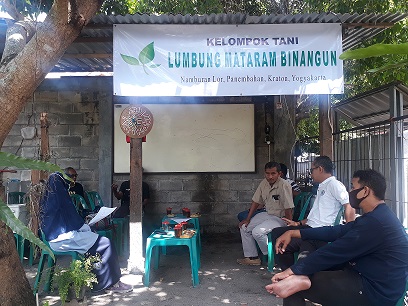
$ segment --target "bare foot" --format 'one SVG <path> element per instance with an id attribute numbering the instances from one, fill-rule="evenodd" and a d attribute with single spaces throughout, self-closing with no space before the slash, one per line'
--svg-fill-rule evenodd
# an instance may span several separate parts
<path id="1" fill-rule="evenodd" d="M 278 282 L 270 284 L 265 287 L 268 292 L 282 298 L 285 298 L 297 292 L 309 289 L 311 287 L 311 283 L 310 279 L 306 276 L 302 275 L 292 275 Z"/>

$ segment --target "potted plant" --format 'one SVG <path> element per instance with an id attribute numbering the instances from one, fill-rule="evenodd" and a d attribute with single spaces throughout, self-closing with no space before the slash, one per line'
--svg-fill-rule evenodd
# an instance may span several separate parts
<path id="1" fill-rule="evenodd" d="M 96 275 L 92 272 L 94 265 L 100 262 L 102 260 L 98 254 L 94 256 L 87 256 L 81 259 L 72 261 L 68 268 L 63 268 L 57 267 L 54 276 L 54 283 L 57 285 L 62 304 L 69 300 L 76 299 L 81 301 L 84 297 L 86 288 L 92 289 L 93 283 L 97 283 Z"/>

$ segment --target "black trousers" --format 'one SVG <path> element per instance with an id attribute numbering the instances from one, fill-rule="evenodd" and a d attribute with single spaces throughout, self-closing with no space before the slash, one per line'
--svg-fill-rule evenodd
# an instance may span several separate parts
<path id="1" fill-rule="evenodd" d="M 120 280 L 121 274 L 117 253 L 113 245 L 109 239 L 105 237 L 98 236 L 98 238 L 92 247 L 88 250 L 87 254 L 94 255 L 97 253 L 99 253 L 103 262 L 97 264 L 93 271 L 96 275 L 98 282 L 97 284 L 94 284 L 92 291 L 97 292 L 107 288 L 115 284 Z"/>
<path id="2" fill-rule="evenodd" d="M 360 275 L 354 270 L 347 266 L 343 270 L 331 271 L 323 271 L 315 273 L 314 275 L 310 277 L 312 285 L 308 290 L 298 292 L 287 298 L 283 299 L 283 306 L 305 306 L 305 298 L 312 302 L 321 304 L 323 306 L 370 306 L 371 304 L 364 292 Z"/>
<path id="3" fill-rule="evenodd" d="M 275 254 L 275 261 L 279 267 L 283 270 L 285 270 L 290 267 L 295 263 L 294 256 L 295 253 L 299 253 L 298 260 L 304 258 L 310 253 L 327 244 L 327 242 L 316 240 L 303 240 L 299 238 L 292 238 L 291 241 L 286 248 L 284 254 Z M 292 229 L 297 230 L 305 228 L 311 228 L 307 225 L 303 225 L 301 226 L 295 226 L 279 227 L 272 230 L 272 236 L 273 246 L 275 247 L 277 238 L 287 231 Z"/>

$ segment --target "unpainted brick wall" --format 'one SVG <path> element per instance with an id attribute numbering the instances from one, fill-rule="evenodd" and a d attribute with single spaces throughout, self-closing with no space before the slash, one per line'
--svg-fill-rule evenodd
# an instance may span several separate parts
<path id="1" fill-rule="evenodd" d="M 40 136 L 41 132 L 40 121 L 40 116 L 42 112 L 48 113 L 49 128 L 50 162 L 54 163 L 63 168 L 70 166 L 76 169 L 79 175 L 77 180 L 82 183 L 87 190 L 98 190 L 98 139 L 99 107 L 98 92 L 92 90 L 85 92 L 74 90 L 53 91 L 49 90 L 43 91 L 40 87 L 21 113 L 3 145 L 2 150 L 28 158 L 39 159 L 40 151 Z M 37 136 L 30 140 L 24 140 L 21 134 L 21 127 L 34 126 L 37 130 Z"/>
<path id="2" fill-rule="evenodd" d="M 2 150 L 35 159 L 39 158 L 40 132 L 40 112 L 47 112 L 50 123 L 49 136 L 51 157 L 50 161 L 64 168 L 68 166 L 74 167 L 79 174 L 78 181 L 82 183 L 86 190 L 98 190 L 98 180 L 107 176 L 119 185 L 123 181 L 129 178 L 129 175 L 114 174 L 110 177 L 110 169 L 106 169 L 106 173 L 99 173 L 99 125 L 112 126 L 112 122 L 100 122 L 99 106 L 105 95 L 112 95 L 112 79 L 107 77 L 98 82 L 106 82 L 106 86 L 94 85 L 93 78 L 64 78 L 60 80 L 44 81 L 20 115 L 4 144 Z M 256 169 L 255 173 L 180 173 L 144 174 L 144 180 L 149 184 L 151 192 L 151 198 L 145 214 L 145 220 L 153 227 L 160 226 L 160 221 L 168 206 L 172 207 L 174 212 L 178 212 L 184 207 L 189 207 L 193 213 L 200 212 L 203 231 L 210 233 L 238 232 L 238 221 L 236 217 L 238 212 L 249 208 L 252 196 L 258 184 L 263 177 L 263 167 L 268 159 L 268 148 L 264 141 L 264 109 L 262 103 L 255 103 L 255 141 Z M 23 140 L 20 132 L 21 128 L 29 125 L 37 127 L 38 135 L 34 140 Z M 111 199 L 103 199 L 106 206 L 110 205 Z M 113 206 L 120 205 L 114 197 L 112 201 Z"/>

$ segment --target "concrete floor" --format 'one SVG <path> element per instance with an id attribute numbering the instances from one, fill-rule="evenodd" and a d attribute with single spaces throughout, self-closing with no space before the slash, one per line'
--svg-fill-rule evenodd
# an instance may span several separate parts
<path id="1" fill-rule="evenodd" d="M 142 275 L 129 274 L 126 269 L 126 260 L 122 258 L 121 263 L 123 275 L 122 281 L 134 286 L 133 292 L 125 294 L 94 294 L 87 292 L 86 300 L 79 304 L 75 302 L 66 303 L 65 305 L 111 305 L 120 306 L 124 305 L 181 306 L 235 305 L 248 306 L 282 306 L 282 300 L 266 292 L 264 286 L 270 282 L 271 274 L 266 270 L 266 265 L 258 266 L 241 266 L 236 263 L 236 259 L 243 257 L 239 234 L 217 235 L 211 237 L 203 237 L 202 246 L 201 267 L 199 272 L 200 286 L 192 288 L 190 263 L 187 248 L 183 247 L 173 247 L 168 249 L 168 254 L 161 257 L 159 270 L 152 270 L 149 288 L 145 287 L 142 282 Z M 48 301 L 50 305 L 61 305 L 56 289 L 55 291 L 47 294 L 40 292 L 39 297 L 40 305 Z M 28 267 L 25 262 L 25 267 L 29 281 L 33 284 L 38 266 Z M 69 257 L 60 261 L 59 264 L 69 264 Z"/>

